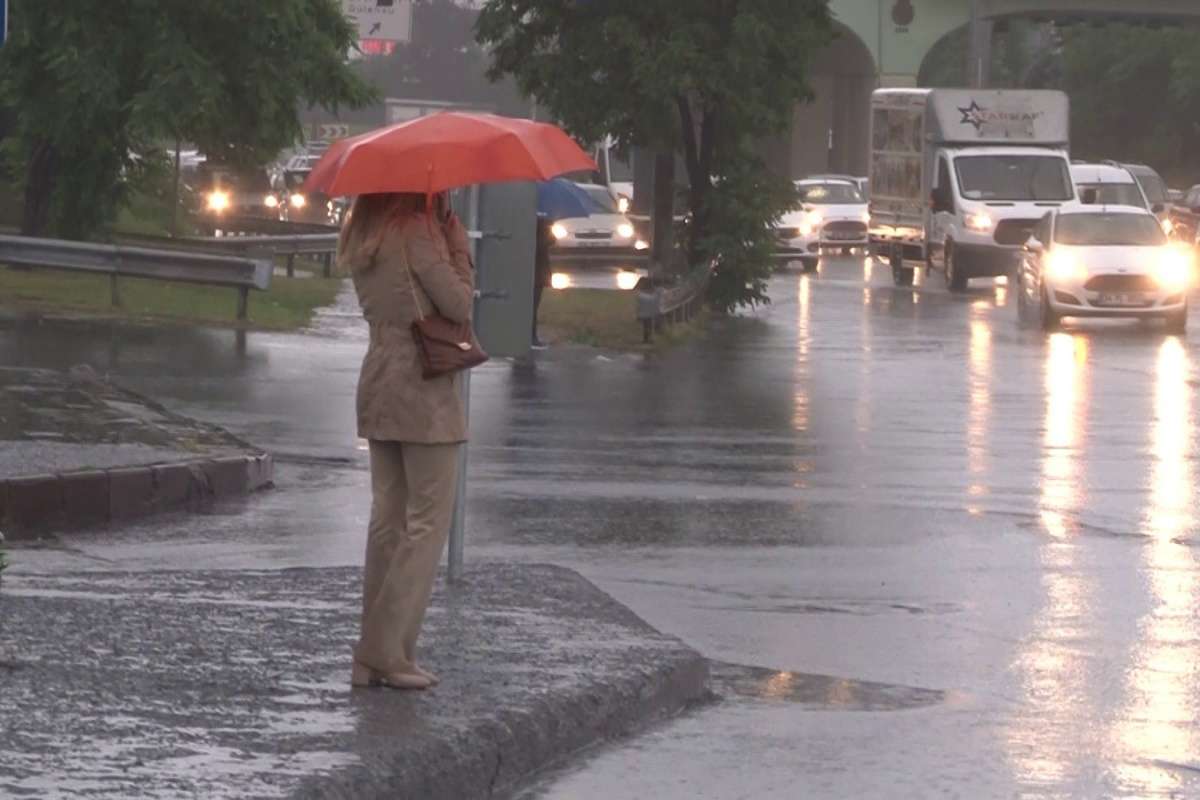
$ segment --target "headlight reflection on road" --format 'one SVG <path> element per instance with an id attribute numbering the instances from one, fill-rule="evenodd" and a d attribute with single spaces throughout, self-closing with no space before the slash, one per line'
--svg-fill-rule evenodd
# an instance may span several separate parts
<path id="1" fill-rule="evenodd" d="M 1041 482 L 1041 518 L 1046 531 L 1055 538 L 1065 538 L 1073 527 L 1072 514 L 1078 510 L 1082 501 L 1078 491 L 1081 456 L 1079 446 L 1083 441 L 1082 430 L 1088 403 L 1087 393 L 1088 339 L 1058 332 L 1050 337 L 1045 368 L 1046 411 Z"/>
<path id="2" fill-rule="evenodd" d="M 1023 636 L 1013 666 L 1024 708 L 1005 723 L 1003 737 L 1006 753 L 1019 784 L 1034 790 L 1064 786 L 1077 779 L 1075 755 L 1061 737 L 1064 729 L 1083 733 L 1095 724 L 1096 703 L 1093 696 L 1098 661 L 1080 642 L 1094 640 L 1107 621 L 1097 618 L 1097 590 L 1092 571 L 1079 564 L 1081 549 L 1068 535 L 1074 531 L 1073 516 L 1085 503 L 1079 485 L 1090 399 L 1089 340 L 1060 332 L 1049 339 L 1044 365 L 1045 408 L 1039 501 L 1042 524 L 1049 536 L 1039 547 L 1040 596 L 1031 631 Z"/>
<path id="3" fill-rule="evenodd" d="M 1199 565 L 1191 547 L 1178 539 L 1193 530 L 1194 476 L 1190 458 L 1195 432 L 1192 403 L 1191 366 L 1187 351 L 1177 337 L 1164 339 L 1157 357 L 1153 423 L 1149 444 L 1153 459 L 1149 503 L 1144 525 L 1150 543 L 1141 550 L 1152 607 L 1142 618 L 1124 693 L 1128 699 L 1113 734 L 1120 756 L 1116 773 L 1137 795 L 1176 796 L 1189 790 L 1181 775 L 1151 763 L 1155 760 L 1191 764 L 1198 745 L 1194 722 L 1199 711 L 1195 701 L 1194 676 L 1200 657 L 1200 632 L 1195 615 L 1200 596 L 1196 578 Z"/>
<path id="4" fill-rule="evenodd" d="M 970 321 L 970 339 L 968 359 L 968 413 L 966 430 L 969 481 L 968 496 L 973 500 L 987 495 L 989 491 L 986 479 L 988 460 L 991 415 L 992 335 L 989 319 L 977 317 Z M 968 513 L 975 515 L 982 513 L 982 508 L 973 502 L 968 507 Z M 978 314 L 978 310 L 972 307 L 972 314 Z"/>

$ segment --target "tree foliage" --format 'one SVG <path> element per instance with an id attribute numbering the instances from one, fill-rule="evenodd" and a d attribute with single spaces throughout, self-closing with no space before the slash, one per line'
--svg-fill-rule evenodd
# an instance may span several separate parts
<path id="1" fill-rule="evenodd" d="M 534 97 L 577 137 L 590 142 L 612 134 L 621 147 L 667 148 L 681 152 L 688 179 L 688 256 L 693 265 L 715 260 L 719 271 L 711 299 L 719 309 L 763 301 L 773 223 L 796 199 L 786 179 L 768 174 L 754 149 L 763 138 L 787 130 L 797 104 L 812 96 L 807 81 L 809 54 L 829 41 L 832 29 L 826 0 L 487 0 L 478 23 L 478 38 L 492 51 L 492 76 L 513 75 L 523 91 Z"/>
<path id="2" fill-rule="evenodd" d="M 1147 163 L 1183 187 L 1200 180 L 1200 88 L 1200 31 L 1187 27 L 1152 27 L 1121 23 L 1057 26 L 1051 23 L 1028 21 L 1011 23 L 994 36 L 990 86 L 1000 88 L 1050 88 L 1066 90 L 1072 101 L 1072 152 L 1080 158 Z M 949 35 L 928 55 L 921 74 L 922 86 L 963 86 L 966 42 L 964 30 Z"/>
<path id="3" fill-rule="evenodd" d="M 369 102 L 373 93 L 343 62 L 356 36 L 336 0 L 257 0 L 243 3 L 220 0 L 13 0 L 10 16 L 11 39 L 0 52 L 0 101 L 16 119 L 6 150 L 25 188 L 24 232 L 32 234 L 50 230 L 64 236 L 84 237 L 112 220 L 147 159 L 162 151 L 161 143 L 182 140 L 197 143 L 209 156 L 241 164 L 263 163 L 300 135 L 299 108 L 310 103 L 332 107 Z"/>

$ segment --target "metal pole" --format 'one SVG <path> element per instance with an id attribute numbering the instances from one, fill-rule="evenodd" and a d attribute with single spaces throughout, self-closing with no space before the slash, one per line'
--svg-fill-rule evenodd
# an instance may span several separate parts
<path id="1" fill-rule="evenodd" d="M 238 321 L 245 321 L 248 316 L 248 303 L 249 291 L 248 287 L 243 286 L 238 288 L 237 317 Z"/>
<path id="2" fill-rule="evenodd" d="M 464 564 L 466 505 L 468 470 L 468 445 L 464 442 L 459 449 L 458 478 L 454 509 L 449 537 L 447 560 L 448 583 L 458 583 L 462 580 Z M 472 186 L 469 190 L 465 227 L 469 230 L 479 230 L 479 186 Z M 478 240 L 471 238 L 472 259 L 476 265 L 476 291 L 473 319 L 478 319 L 480 297 L 478 289 L 482 286 L 481 267 L 478 257 Z M 461 387 L 464 411 L 467 417 L 469 430 L 471 374 L 469 369 L 462 374 Z"/>

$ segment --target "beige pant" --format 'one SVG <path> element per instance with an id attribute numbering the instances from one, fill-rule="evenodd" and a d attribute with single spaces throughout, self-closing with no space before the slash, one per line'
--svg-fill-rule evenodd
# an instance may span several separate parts
<path id="1" fill-rule="evenodd" d="M 451 523 L 458 473 L 459 445 L 425 445 L 371 440 L 369 444 L 373 501 L 365 559 L 361 637 L 354 654 L 358 663 L 387 673 L 412 672 L 418 639 Z"/>

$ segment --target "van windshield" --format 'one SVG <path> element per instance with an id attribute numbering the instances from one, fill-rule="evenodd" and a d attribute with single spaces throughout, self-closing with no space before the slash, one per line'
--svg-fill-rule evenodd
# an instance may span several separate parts
<path id="1" fill-rule="evenodd" d="M 1076 185 L 1083 203 L 1098 205 L 1107 205 L 1128 206 L 1145 209 L 1149 208 L 1136 184 L 1132 183 L 1088 183 Z"/>
<path id="2" fill-rule="evenodd" d="M 985 156 L 967 156 L 956 158 L 955 163 L 962 195 L 965 199 L 985 201 L 1030 201 L 1063 202 L 1073 199 L 1074 191 L 1065 159 L 1055 156 L 989 155 Z"/>
<path id="3" fill-rule="evenodd" d="M 1096 213 L 1086 214 L 1059 214 L 1056 225 L 1054 238 L 1056 243 L 1077 246 L 1158 246 L 1166 243 L 1166 238 L 1156 218 L 1150 215 L 1127 213 Z"/>
<path id="4" fill-rule="evenodd" d="M 856 186 L 848 183 L 821 183 L 819 184 L 801 184 L 797 187 L 803 204 L 861 204 L 866 202 Z"/>

